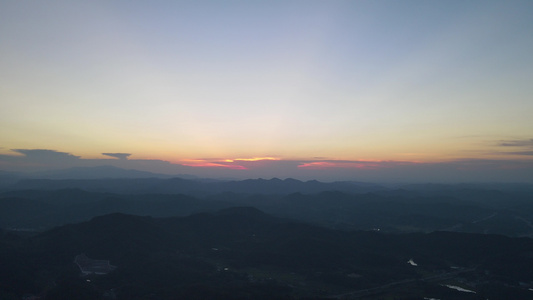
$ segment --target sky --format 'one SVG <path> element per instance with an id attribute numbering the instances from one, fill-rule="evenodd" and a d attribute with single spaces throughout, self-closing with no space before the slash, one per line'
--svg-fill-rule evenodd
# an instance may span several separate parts
<path id="1" fill-rule="evenodd" d="M 411 1 L 118 1 L 9 1 L 0 1 L 0 170 L 26 172 L 84 166 L 109 165 L 169 174 L 187 173 L 200 176 L 241 178 L 268 177 L 332 180 L 445 181 L 533 181 L 533 1 Z"/>

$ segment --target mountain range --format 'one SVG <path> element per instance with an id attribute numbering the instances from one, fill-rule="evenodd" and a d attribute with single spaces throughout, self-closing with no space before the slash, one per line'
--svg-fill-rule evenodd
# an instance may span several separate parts
<path id="1" fill-rule="evenodd" d="M 123 170 L 107 170 L 120 178 L 32 179 L 16 174 L 1 174 L 5 184 L 0 194 L 0 299 L 142 299 L 515 299 L 529 299 L 533 294 L 533 188 L 526 184 L 434 184 L 386 185 L 356 182 L 324 182 L 274 178 L 270 179 L 224 180 L 192 178 L 158 178 L 149 174 Z M 74 260 L 81 257 L 91 268 L 82 270 Z M 106 270 L 94 274 L 86 270 Z M 121 177 L 123 172 L 133 175 Z"/>

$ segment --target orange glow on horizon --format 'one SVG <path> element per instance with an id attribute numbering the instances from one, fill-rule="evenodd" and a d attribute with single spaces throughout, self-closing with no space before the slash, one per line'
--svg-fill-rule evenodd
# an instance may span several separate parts
<path id="1" fill-rule="evenodd" d="M 182 165 L 192 167 L 210 167 L 225 168 L 237 170 L 246 170 L 247 168 L 243 166 L 239 165 L 231 164 L 226 164 L 214 162 L 210 162 L 205 160 L 201 160 L 187 159 L 185 163 L 181 163 Z"/>
<path id="2" fill-rule="evenodd" d="M 309 162 L 298 165 L 298 168 L 313 169 L 317 170 L 321 169 L 336 168 L 347 168 L 364 169 L 368 170 L 373 169 L 378 169 L 386 167 L 387 162 L 379 161 L 372 161 L 360 160 L 362 161 L 346 162 L 329 162 L 331 161 L 325 162 L 323 161 Z"/>
<path id="3" fill-rule="evenodd" d="M 280 160 L 279 158 L 269 157 L 254 157 L 250 158 L 246 158 L 224 159 L 212 159 L 214 160 L 206 159 L 184 159 L 179 163 L 186 166 L 197 167 L 219 167 L 240 170 L 246 170 L 249 168 L 236 164 L 239 162 L 248 162 L 271 161 L 276 161 Z"/>
<path id="4" fill-rule="evenodd" d="M 224 160 L 224 162 L 228 162 L 243 161 L 254 161 L 271 160 L 280 160 L 279 158 L 269 157 L 255 157 L 251 158 L 242 158 L 228 159 Z"/>
<path id="5" fill-rule="evenodd" d="M 182 160 L 180 164 L 193 167 L 216 167 L 245 170 L 258 167 L 257 163 L 265 162 L 276 161 L 298 162 L 298 168 L 319 170 L 339 168 L 347 169 L 351 168 L 365 170 L 373 170 L 393 167 L 402 165 L 423 164 L 426 162 L 414 161 L 377 160 L 360 159 L 351 161 L 349 160 L 339 160 L 313 161 L 307 160 L 301 161 L 288 159 L 286 160 L 270 157 L 265 158 L 227 159 L 222 160 L 218 159 L 190 159 Z M 246 164 L 246 167 L 237 163 L 240 161 L 246 163 L 254 163 L 251 165 Z"/>

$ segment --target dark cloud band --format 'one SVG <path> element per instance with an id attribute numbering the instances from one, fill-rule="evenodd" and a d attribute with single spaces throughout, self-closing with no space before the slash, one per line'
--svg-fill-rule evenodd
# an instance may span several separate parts
<path id="1" fill-rule="evenodd" d="M 525 139 L 521 140 L 506 140 L 502 141 L 498 144 L 499 146 L 508 147 L 533 147 L 533 139 Z"/>

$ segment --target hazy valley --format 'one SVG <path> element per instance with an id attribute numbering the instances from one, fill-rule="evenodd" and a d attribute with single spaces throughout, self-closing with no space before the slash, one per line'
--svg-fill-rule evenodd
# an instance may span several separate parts
<path id="1" fill-rule="evenodd" d="M 532 186 L 527 184 L 445 184 L 385 185 L 355 182 L 324 182 L 287 179 L 255 179 L 239 181 L 172 178 L 109 178 L 105 179 L 21 179 L 4 187 L 0 195 L 0 214 L 2 266 L 0 289 L 4 299 L 20 299 L 26 295 L 49 299 L 294 299 L 320 298 L 359 299 L 524 299 L 533 295 L 533 227 Z M 73 259 L 82 253 L 90 259 L 103 260 L 114 267 L 98 275 L 87 271 L 84 276 Z M 455 290 L 446 285 L 464 290 Z"/>

